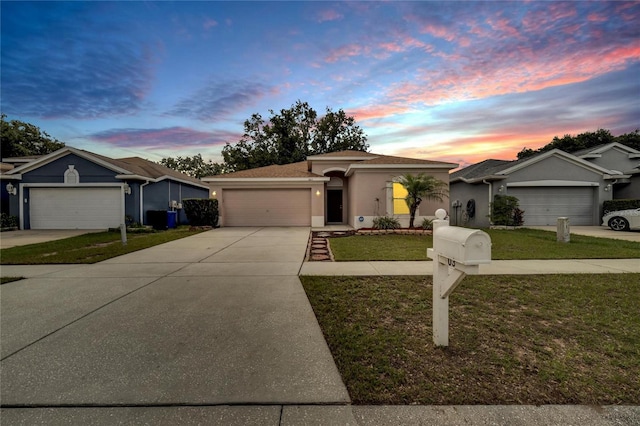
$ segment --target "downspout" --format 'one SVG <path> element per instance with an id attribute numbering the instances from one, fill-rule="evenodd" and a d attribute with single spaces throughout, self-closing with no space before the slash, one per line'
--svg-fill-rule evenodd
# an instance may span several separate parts
<path id="1" fill-rule="evenodd" d="M 493 223 L 491 219 L 491 212 L 492 192 L 492 183 L 487 181 L 488 180 L 484 179 L 481 181 L 485 184 L 489 185 L 488 197 L 489 205 L 488 203 L 489 214 L 490 224 L 493 225 Z"/>
<path id="2" fill-rule="evenodd" d="M 140 185 L 140 222 L 138 222 L 142 225 L 144 225 L 144 221 L 143 202 L 143 197 L 144 199 L 143 192 L 143 187 L 149 184 L 151 182 L 147 180 L 145 183 Z"/>

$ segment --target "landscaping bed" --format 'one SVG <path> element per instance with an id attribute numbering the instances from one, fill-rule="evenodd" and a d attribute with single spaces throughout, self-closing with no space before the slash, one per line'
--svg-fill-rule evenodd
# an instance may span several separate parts
<path id="1" fill-rule="evenodd" d="M 436 348 L 432 342 L 431 277 L 300 277 L 340 372 L 355 404 L 535 404 L 640 405 L 640 323 L 637 316 L 640 303 L 640 274 L 607 274 L 599 275 L 468 276 L 450 298 L 450 347 Z"/>

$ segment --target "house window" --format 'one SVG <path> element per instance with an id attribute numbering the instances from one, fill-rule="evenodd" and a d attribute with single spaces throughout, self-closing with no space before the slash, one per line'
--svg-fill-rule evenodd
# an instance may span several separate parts
<path id="1" fill-rule="evenodd" d="M 68 165 L 68 169 L 65 171 L 64 176 L 64 183 L 67 184 L 75 184 L 79 183 L 79 174 L 76 169 L 75 171 L 74 165 Z"/>
<path id="2" fill-rule="evenodd" d="M 393 195 L 393 214 L 399 215 L 400 214 L 409 214 L 409 208 L 406 203 L 405 198 L 408 194 L 406 189 L 400 183 L 394 182 L 392 187 Z"/>

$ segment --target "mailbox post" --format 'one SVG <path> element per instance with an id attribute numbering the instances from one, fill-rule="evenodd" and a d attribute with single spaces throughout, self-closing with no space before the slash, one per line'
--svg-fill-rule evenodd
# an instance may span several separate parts
<path id="1" fill-rule="evenodd" d="M 480 264 L 488 264 L 491 260 L 491 241 L 489 235 L 482 231 L 453 226 L 449 226 L 449 221 L 445 220 L 446 212 L 442 209 L 438 209 L 435 214 L 437 219 L 433 223 L 433 248 L 427 249 L 427 256 L 434 260 L 433 275 L 433 339 L 436 346 L 448 346 L 449 312 L 449 296 L 467 274 L 478 274 Z"/>

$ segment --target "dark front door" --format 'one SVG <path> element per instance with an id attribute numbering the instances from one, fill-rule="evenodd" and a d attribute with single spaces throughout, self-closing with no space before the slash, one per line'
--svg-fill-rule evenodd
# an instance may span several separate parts
<path id="1" fill-rule="evenodd" d="M 343 209 L 342 202 L 342 190 L 327 190 L 327 222 L 334 223 L 343 223 L 343 217 L 342 213 Z"/>

